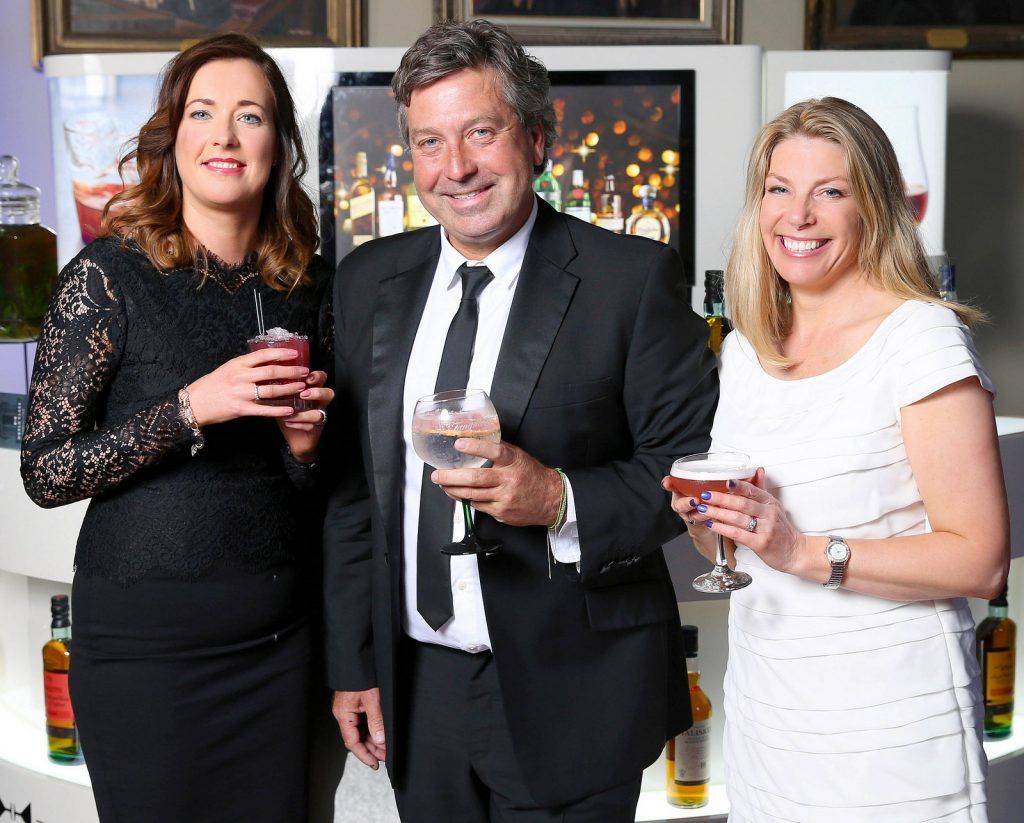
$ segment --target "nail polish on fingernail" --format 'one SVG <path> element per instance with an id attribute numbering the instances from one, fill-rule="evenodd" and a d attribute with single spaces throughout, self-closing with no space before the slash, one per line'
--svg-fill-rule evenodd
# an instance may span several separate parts
<path id="1" fill-rule="evenodd" d="M 728 480 L 727 484 L 728 488 L 736 488 L 737 484 L 738 483 L 734 480 Z"/>
<path id="2" fill-rule="evenodd" d="M 700 496 L 702 500 L 709 501 L 711 496 L 710 492 L 704 491 L 706 492 L 702 492 Z"/>
<path id="3" fill-rule="evenodd" d="M 695 508 L 697 505 L 697 503 L 695 499 L 689 499 L 689 504 L 691 508 Z"/>
<path id="4" fill-rule="evenodd" d="M 708 521 L 705 521 L 704 525 L 709 528 L 712 526 L 714 521 L 710 520 L 706 520 Z"/>
<path id="5" fill-rule="evenodd" d="M 699 512 L 703 513 L 707 512 L 707 506 L 706 506 L 702 504 L 696 507 Z"/>

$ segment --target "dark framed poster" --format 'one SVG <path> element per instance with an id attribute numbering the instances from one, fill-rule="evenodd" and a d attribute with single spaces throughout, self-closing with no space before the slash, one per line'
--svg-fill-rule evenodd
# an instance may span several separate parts
<path id="1" fill-rule="evenodd" d="M 534 189 L 555 207 L 613 231 L 653 235 L 679 250 L 691 283 L 694 267 L 695 204 L 694 167 L 695 71 L 668 69 L 656 70 L 551 71 L 551 96 L 558 123 L 558 138 L 549 150 L 550 167 L 535 180 Z M 321 251 L 334 264 L 365 240 L 435 223 L 420 202 L 413 183 L 412 162 L 397 125 L 389 73 L 351 73 L 339 73 L 322 106 L 320 132 L 320 173 Z"/>

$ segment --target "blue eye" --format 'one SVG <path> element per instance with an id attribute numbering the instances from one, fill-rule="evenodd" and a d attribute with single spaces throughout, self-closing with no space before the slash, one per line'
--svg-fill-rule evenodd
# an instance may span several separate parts
<path id="1" fill-rule="evenodd" d="M 845 195 L 841 190 L 834 188 L 828 188 L 823 191 L 823 193 L 827 198 L 832 199 L 836 199 Z"/>
<path id="2" fill-rule="evenodd" d="M 204 110 L 196 110 L 189 114 L 190 119 L 199 120 L 206 120 L 210 118 L 210 116 L 208 112 Z"/>
<path id="3" fill-rule="evenodd" d="M 777 184 L 768 187 L 766 192 L 776 194 L 785 193 L 787 190 L 782 186 Z"/>
<path id="4" fill-rule="evenodd" d="M 239 116 L 239 120 L 248 125 L 260 125 L 263 123 L 263 119 L 258 115 L 254 113 L 245 113 Z"/>

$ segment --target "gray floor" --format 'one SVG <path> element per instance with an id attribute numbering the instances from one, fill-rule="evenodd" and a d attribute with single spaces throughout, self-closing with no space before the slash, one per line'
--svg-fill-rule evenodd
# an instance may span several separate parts
<path id="1" fill-rule="evenodd" d="M 350 755 L 346 761 L 345 772 L 336 796 L 335 807 L 335 823 L 400 823 L 392 791 L 383 766 L 375 772 Z"/>

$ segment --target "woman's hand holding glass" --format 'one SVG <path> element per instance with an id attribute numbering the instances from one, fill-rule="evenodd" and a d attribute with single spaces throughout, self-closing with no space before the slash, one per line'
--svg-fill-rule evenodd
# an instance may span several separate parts
<path id="1" fill-rule="evenodd" d="M 672 506 L 687 522 L 692 534 L 700 528 L 742 545 L 755 552 L 766 565 L 778 571 L 805 577 L 805 560 L 808 556 L 807 537 L 795 528 L 778 499 L 765 489 L 765 471 L 760 467 L 750 482 L 735 480 L 728 493 L 705 492 L 699 500 L 673 494 Z"/>
<path id="2" fill-rule="evenodd" d="M 300 462 L 312 462 L 317 457 L 320 439 L 327 419 L 326 409 L 334 398 L 334 391 L 326 386 L 327 374 L 322 371 L 312 371 L 305 378 L 307 387 L 300 392 L 298 396 L 309 403 L 311 408 L 277 420 L 278 425 L 293 457 Z"/>
<path id="3" fill-rule="evenodd" d="M 189 384 L 188 391 L 193 414 L 199 427 L 251 416 L 286 418 L 295 414 L 289 406 L 273 406 L 260 404 L 259 400 L 293 396 L 307 389 L 306 380 L 311 371 L 305 366 L 288 365 L 297 355 L 292 348 L 270 348 L 238 356 L 227 361 L 219 367 Z M 261 385 L 269 380 L 288 380 L 293 381 L 275 385 Z"/>

